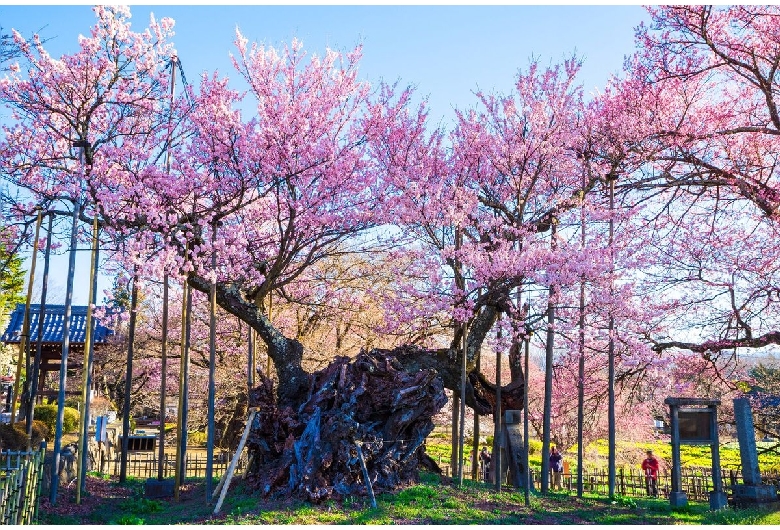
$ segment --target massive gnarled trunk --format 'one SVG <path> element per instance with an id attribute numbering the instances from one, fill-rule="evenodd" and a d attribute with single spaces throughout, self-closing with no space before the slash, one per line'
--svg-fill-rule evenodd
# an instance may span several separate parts
<path id="1" fill-rule="evenodd" d="M 265 313 L 249 300 L 233 284 L 217 284 L 217 302 L 220 307 L 248 323 L 265 343 L 275 368 L 278 387 L 274 389 L 270 378 L 261 374 L 261 384 L 250 394 L 250 406 L 259 408 L 248 443 L 251 455 L 250 476 L 264 493 L 293 494 L 312 501 L 366 492 L 365 473 L 376 491 L 388 490 L 416 480 L 418 467 L 436 468 L 435 464 L 424 452 L 424 441 L 434 426 L 432 418 L 446 403 L 445 387 L 460 395 L 460 352 L 456 346 L 461 336 L 455 336 L 451 349 L 427 350 L 411 346 L 363 352 L 354 359 L 339 356 L 323 370 L 309 374 L 302 368 L 303 348 L 298 341 L 285 337 L 270 321 Z M 477 356 L 486 335 L 495 322 L 498 314 L 494 307 L 485 307 L 473 320 L 467 342 L 467 363 L 469 374 L 465 397 L 466 403 L 481 415 L 492 414 L 495 409 L 495 386 L 475 369 Z M 502 388 L 502 409 L 522 409 L 523 381 L 516 381 Z M 190 285 L 206 293 L 210 285 L 201 278 L 191 276 Z M 357 446 L 363 454 L 363 464 L 358 457 Z"/>
<path id="2" fill-rule="evenodd" d="M 434 426 L 432 418 L 447 402 L 441 380 L 433 369 L 408 373 L 390 350 L 362 351 L 354 360 L 344 357 L 336 358 L 329 366 L 311 375 L 309 391 L 299 408 L 278 407 L 273 403 L 271 382 L 266 378 L 252 395 L 250 405 L 259 408 L 248 442 L 251 457 L 250 476 L 263 492 L 298 496 L 315 503 L 330 498 L 367 493 L 365 475 L 376 493 L 417 481 L 419 466 L 429 461 L 424 453 L 424 441 Z"/>

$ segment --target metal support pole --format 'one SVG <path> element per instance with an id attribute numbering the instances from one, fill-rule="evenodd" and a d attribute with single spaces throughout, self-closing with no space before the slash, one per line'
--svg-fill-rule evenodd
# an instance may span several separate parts
<path id="1" fill-rule="evenodd" d="M 496 351 L 496 408 L 494 412 L 494 438 L 492 462 L 494 462 L 495 484 L 496 491 L 500 492 L 502 487 L 502 461 L 501 454 L 503 446 L 502 420 L 501 385 L 501 352 L 499 347 Z M 501 330 L 500 326 L 498 331 L 500 339 Z"/>
<path id="2" fill-rule="evenodd" d="M 255 385 L 255 342 L 254 331 L 252 327 L 248 325 L 247 335 L 248 347 L 247 375 L 248 397 Z"/>
<path id="3" fill-rule="evenodd" d="M 58 398 L 58 408 L 53 451 L 53 462 L 51 472 L 50 503 L 56 504 L 59 481 L 59 468 L 63 430 L 64 413 L 68 358 L 70 346 L 70 323 L 72 307 L 73 284 L 75 272 L 75 264 L 77 240 L 77 223 L 81 205 L 77 200 L 73 207 L 69 264 L 66 288 L 66 298 L 64 314 L 62 352 L 60 371 Z"/>
<path id="4" fill-rule="evenodd" d="M 180 487 L 183 482 L 182 471 L 185 457 L 186 447 L 186 426 L 184 409 L 185 407 L 185 395 L 187 391 L 187 373 L 188 369 L 187 332 L 188 309 L 187 300 L 189 293 L 189 287 L 186 278 L 184 279 L 182 290 L 181 333 L 181 346 L 179 384 L 179 395 L 177 421 L 177 435 L 176 458 L 175 481 L 174 494 L 175 500 L 179 500 Z"/>
<path id="5" fill-rule="evenodd" d="M 582 278 L 580 282 L 579 313 L 578 326 L 579 330 L 578 359 L 578 381 L 577 385 L 578 395 L 577 420 L 577 497 L 582 498 L 584 494 L 583 472 L 584 464 L 584 410 L 585 360 L 585 319 L 586 299 L 585 282 Z M 586 246 L 586 224 L 584 203 L 586 182 L 584 170 L 581 176 L 581 185 L 582 189 L 580 210 L 581 250 L 584 251 Z"/>
<path id="6" fill-rule="evenodd" d="M 213 464 L 215 435 L 214 431 L 215 427 L 215 374 L 216 352 L 216 312 L 217 308 L 216 291 L 217 258 L 216 253 L 217 223 L 212 226 L 212 257 L 211 261 L 213 277 L 210 288 L 210 336 L 209 341 L 210 347 L 209 362 L 207 417 L 207 444 L 206 479 L 205 489 L 207 502 L 211 501 L 213 489 Z"/>
<path id="7" fill-rule="evenodd" d="M 80 417 L 80 436 L 79 459 L 76 498 L 76 504 L 81 504 L 81 494 L 85 487 L 85 480 L 87 463 L 88 443 L 92 379 L 92 369 L 94 353 L 94 337 L 93 306 L 96 302 L 98 257 L 98 222 L 96 210 L 93 222 L 92 247 L 92 260 L 90 274 L 89 302 L 87 308 L 85 338 L 85 347 L 83 371 L 82 409 Z"/>
<path id="8" fill-rule="evenodd" d="M 169 274 L 166 272 L 163 279 L 163 303 L 161 347 L 161 377 L 159 429 L 158 468 L 158 481 L 164 481 L 164 469 L 165 453 L 164 448 L 166 412 L 167 382 L 167 358 L 168 336 L 169 298 Z"/>
<path id="9" fill-rule="evenodd" d="M 458 457 L 459 455 L 458 472 L 459 487 L 463 488 L 464 470 L 464 459 L 465 453 L 464 449 L 465 441 L 465 417 L 466 409 L 465 394 L 466 382 L 467 360 L 466 349 L 467 351 L 467 338 L 468 328 L 466 322 L 462 326 L 463 331 L 461 352 L 462 354 L 461 375 L 460 394 L 460 428 L 458 444 L 459 448 Z"/>
<path id="10" fill-rule="evenodd" d="M 132 393 L 132 377 L 134 349 L 134 339 L 137 319 L 138 281 L 138 274 L 136 269 L 133 276 L 133 285 L 131 295 L 127 363 L 124 400 L 123 407 L 123 422 L 122 453 L 120 461 L 120 475 L 119 480 L 120 484 L 125 483 L 127 476 L 127 460 L 129 448 L 130 424 L 130 404 Z"/>
<path id="11" fill-rule="evenodd" d="M 523 393 L 524 409 L 524 424 L 523 428 L 524 448 L 524 453 L 523 457 L 525 472 L 525 481 L 524 504 L 530 507 L 530 491 L 532 487 L 532 476 L 530 468 L 529 450 L 530 446 L 529 439 L 529 415 L 528 411 L 529 401 L 529 395 L 528 391 L 529 385 L 529 358 L 530 336 L 530 331 L 526 329 L 526 334 L 524 339 L 525 345 L 524 374 L 524 388 Z"/>
<path id="12" fill-rule="evenodd" d="M 608 458 L 608 483 L 609 499 L 615 498 L 616 468 L 616 439 L 615 394 L 615 343 L 614 338 L 615 324 L 612 306 L 614 301 L 614 287 L 613 283 L 614 267 L 614 185 L 615 179 L 611 177 L 609 191 L 610 195 L 609 200 L 610 217 L 609 224 L 609 244 L 611 260 L 610 281 L 610 291 L 613 298 L 610 302 L 608 332 L 609 330 L 608 362 L 608 447 L 609 451 Z"/>

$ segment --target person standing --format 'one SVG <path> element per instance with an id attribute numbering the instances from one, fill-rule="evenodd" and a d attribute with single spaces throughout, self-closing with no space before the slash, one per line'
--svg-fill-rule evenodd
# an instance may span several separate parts
<path id="1" fill-rule="evenodd" d="M 552 474 L 552 489 L 562 490 L 563 457 L 558 451 L 556 447 L 552 447 L 549 459 L 549 464 Z"/>
<path id="2" fill-rule="evenodd" d="M 658 461 L 653 454 L 652 450 L 647 450 L 647 456 L 643 461 L 641 465 L 642 469 L 645 473 L 647 496 L 658 497 L 658 490 L 657 485 L 659 468 L 660 466 Z"/>
<path id="3" fill-rule="evenodd" d="M 479 456 L 480 467 L 482 476 L 484 481 L 489 481 L 489 469 L 491 460 L 491 456 L 486 446 L 483 446 Z"/>

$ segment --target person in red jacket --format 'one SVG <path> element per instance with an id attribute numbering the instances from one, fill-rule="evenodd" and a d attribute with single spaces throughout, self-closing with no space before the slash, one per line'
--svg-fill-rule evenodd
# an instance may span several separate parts
<path id="1" fill-rule="evenodd" d="M 657 497 L 658 493 L 657 484 L 659 468 L 659 461 L 654 457 L 652 450 L 647 450 L 647 457 L 641 464 L 642 469 L 645 473 L 647 495 L 650 496 Z"/>

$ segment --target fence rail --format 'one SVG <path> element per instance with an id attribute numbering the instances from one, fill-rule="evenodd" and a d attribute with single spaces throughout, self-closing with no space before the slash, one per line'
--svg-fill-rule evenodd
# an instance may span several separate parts
<path id="1" fill-rule="evenodd" d="M 138 478 L 151 478 L 158 477 L 159 462 L 157 453 L 147 452 L 136 452 L 128 455 L 127 464 L 127 476 Z M 206 477 L 207 454 L 199 452 L 187 453 L 185 460 L 185 477 Z M 120 473 L 121 462 L 118 454 L 110 459 L 105 459 L 93 470 L 117 477 Z M 233 452 L 226 451 L 215 455 L 212 466 L 214 475 L 220 475 L 225 473 L 233 456 Z M 176 465 L 175 454 L 166 454 L 162 463 L 163 471 L 163 478 L 174 477 Z M 235 473 L 242 473 L 248 464 L 245 452 L 240 458 Z"/>
<path id="2" fill-rule="evenodd" d="M 686 495 L 689 500 L 704 501 L 709 500 L 709 492 L 714 491 L 714 485 L 711 468 L 682 468 L 681 473 L 681 489 Z M 615 489 L 616 494 L 623 496 L 635 497 L 647 495 L 645 480 L 643 472 L 637 469 L 620 469 L 616 470 Z M 608 474 L 606 469 L 595 469 L 583 471 L 584 491 L 608 495 Z M 741 472 L 737 470 L 730 470 L 726 469 L 721 472 L 721 491 L 729 492 L 732 486 L 741 482 Z M 671 474 L 668 470 L 659 474 L 657 485 L 659 496 L 668 496 L 672 489 L 671 482 Z M 562 484 L 564 489 L 574 491 L 577 487 L 577 478 L 576 473 L 562 474 Z M 764 484 L 780 485 L 780 475 L 776 471 L 762 474 Z M 540 489 L 540 475 L 532 470 L 535 486 Z"/>
<path id="3" fill-rule="evenodd" d="M 709 501 L 709 492 L 713 490 L 712 470 L 708 468 L 683 468 L 681 472 L 681 488 L 689 500 L 700 501 Z M 644 474 L 641 470 L 620 468 L 616 470 L 615 491 L 618 496 L 637 497 L 647 496 Z M 583 469 L 583 488 L 585 492 L 608 495 L 609 491 L 608 473 L 606 469 Z M 729 492 L 732 486 L 742 482 L 741 471 L 725 469 L 722 472 L 722 491 Z M 658 475 L 657 489 L 660 496 L 666 497 L 671 491 L 671 474 L 668 470 Z M 562 490 L 577 491 L 577 473 L 562 473 Z M 775 485 L 780 492 L 780 470 L 762 472 L 762 480 L 764 484 Z M 488 468 L 480 464 L 478 472 L 479 481 L 493 482 Z M 530 469 L 535 490 L 541 490 L 541 475 L 538 469 Z M 441 466 L 444 475 L 450 475 L 450 466 L 446 464 Z M 548 483 L 552 491 L 552 477 Z M 466 476 L 471 477 L 469 467 Z"/>
<path id="4" fill-rule="evenodd" d="M 0 452 L 0 519 L 4 525 L 32 524 L 37 520 L 45 452 L 45 444 L 42 444 L 38 451 L 8 451 Z"/>

